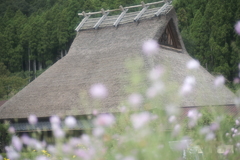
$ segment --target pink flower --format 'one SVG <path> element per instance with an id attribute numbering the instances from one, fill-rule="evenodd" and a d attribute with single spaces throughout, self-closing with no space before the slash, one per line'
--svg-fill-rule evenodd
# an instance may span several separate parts
<path id="1" fill-rule="evenodd" d="M 148 76 L 150 80 L 155 81 L 159 79 L 162 75 L 164 73 L 164 69 L 159 65 L 153 68 L 152 69 L 149 74 L 149 76 Z"/>
<path id="2" fill-rule="evenodd" d="M 75 151 L 75 155 L 79 157 L 84 160 L 89 160 L 93 158 L 91 158 L 92 156 L 92 152 L 89 150 L 78 149 L 76 150 Z"/>
<path id="3" fill-rule="evenodd" d="M 186 65 L 188 69 L 192 70 L 193 69 L 198 69 L 200 66 L 200 64 L 198 60 L 193 59 L 189 61 L 188 61 L 187 65 Z"/>
<path id="4" fill-rule="evenodd" d="M 235 25 L 235 30 L 238 35 L 240 35 L 240 21 L 238 21 Z"/>
<path id="5" fill-rule="evenodd" d="M 14 134 L 15 132 L 15 128 L 11 126 L 8 128 L 8 132 L 11 134 Z"/>
<path id="6" fill-rule="evenodd" d="M 102 84 L 99 83 L 97 84 L 92 85 L 90 89 L 90 93 L 93 98 L 99 99 L 103 99 L 107 97 L 108 95 L 108 91 L 106 87 Z"/>
<path id="7" fill-rule="evenodd" d="M 102 126 L 107 127 L 112 126 L 115 122 L 115 117 L 111 114 L 101 114 L 99 115 L 98 115 L 94 121 L 94 125 L 97 126 Z"/>
<path id="8" fill-rule="evenodd" d="M 120 109 L 120 113 L 121 111 L 123 113 L 127 111 L 125 110 L 127 110 L 125 106 L 121 106 L 123 107 L 120 107 L 119 111 Z"/>
<path id="9" fill-rule="evenodd" d="M 211 123 L 210 128 L 213 132 L 214 131 L 218 130 L 220 126 L 219 123 L 215 122 L 213 123 Z"/>
<path id="10" fill-rule="evenodd" d="M 214 81 L 214 85 L 217 87 L 223 86 L 225 82 L 225 78 L 221 75 L 219 76 L 217 76 Z"/>
<path id="11" fill-rule="evenodd" d="M 62 146 L 62 150 L 64 153 L 68 153 L 69 154 L 73 152 L 72 148 L 73 150 L 72 146 L 71 146 L 68 144 L 63 144 Z"/>
<path id="12" fill-rule="evenodd" d="M 50 121 L 52 125 L 55 124 L 60 125 L 61 121 L 59 117 L 55 115 L 54 115 L 50 117 Z"/>
<path id="13" fill-rule="evenodd" d="M 128 100 L 129 104 L 135 107 L 137 107 L 142 104 L 143 100 L 143 99 L 142 95 L 141 95 L 137 93 L 135 93 L 131 94 L 128 98 Z"/>
<path id="14" fill-rule="evenodd" d="M 142 50 L 145 55 L 149 56 L 155 54 L 159 51 L 159 45 L 157 41 L 152 39 L 151 39 L 149 40 L 148 40 L 143 43 Z"/>
<path id="15" fill-rule="evenodd" d="M 32 125 L 33 125 L 37 124 L 38 120 L 36 116 L 37 115 L 31 114 L 28 118 L 28 122 Z"/>
<path id="16" fill-rule="evenodd" d="M 12 139 L 12 144 L 14 148 L 18 151 L 21 151 L 23 145 L 21 141 L 17 136 L 13 136 Z"/>
<path id="17" fill-rule="evenodd" d="M 151 117 L 149 112 L 143 112 L 139 113 L 133 114 L 131 116 L 131 120 L 132 124 L 135 129 L 138 129 L 142 127 L 147 124 L 150 120 Z"/>
<path id="18" fill-rule="evenodd" d="M 93 111 L 93 115 L 95 115 L 95 117 L 98 113 L 98 112 L 95 108 Z"/>
<path id="19" fill-rule="evenodd" d="M 30 137 L 26 135 L 22 135 L 21 138 L 22 142 L 26 145 L 28 145 L 30 141 Z"/>
<path id="20" fill-rule="evenodd" d="M 65 118 L 65 125 L 69 128 L 73 128 L 77 126 L 77 122 L 75 118 L 73 116 L 69 116 Z"/>
<path id="21" fill-rule="evenodd" d="M 191 109 L 190 111 L 189 109 L 188 115 L 187 115 L 189 119 L 189 124 L 188 122 L 189 127 L 194 127 L 197 123 L 198 119 L 203 115 L 196 110 L 198 109 Z"/>

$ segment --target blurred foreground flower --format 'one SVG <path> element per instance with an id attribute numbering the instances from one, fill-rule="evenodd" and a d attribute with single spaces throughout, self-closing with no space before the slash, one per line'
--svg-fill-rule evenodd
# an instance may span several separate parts
<path id="1" fill-rule="evenodd" d="M 90 94 L 93 98 L 102 99 L 106 98 L 108 95 L 108 91 L 106 87 L 102 84 L 98 83 L 99 84 L 95 84 L 91 86 L 90 90 Z"/>
<path id="2" fill-rule="evenodd" d="M 198 120 L 202 115 L 203 114 L 199 113 L 197 109 L 192 109 L 188 111 L 188 115 L 187 116 L 189 119 L 189 123 L 188 124 L 190 128 L 195 126 L 196 125 Z"/>
<path id="3" fill-rule="evenodd" d="M 50 118 L 50 122 L 53 126 L 55 124 L 60 125 L 61 121 L 59 117 L 54 115 L 55 116 L 51 116 Z"/>
<path id="4" fill-rule="evenodd" d="M 99 115 L 98 115 L 94 121 L 94 125 L 97 126 L 103 126 L 108 127 L 114 124 L 115 122 L 115 117 L 111 114 L 101 114 Z"/>
<path id="5" fill-rule="evenodd" d="M 12 144 L 14 148 L 18 151 L 21 151 L 23 145 L 21 141 L 17 136 L 13 136 L 12 139 Z"/>
<path id="6" fill-rule="evenodd" d="M 14 134 L 15 132 L 15 128 L 11 126 L 10 126 L 8 130 L 8 131 L 10 134 Z"/>
<path id="7" fill-rule="evenodd" d="M 214 81 L 214 85 L 217 87 L 223 86 L 225 82 L 225 78 L 221 75 L 219 76 L 217 76 Z"/>
<path id="8" fill-rule="evenodd" d="M 159 50 L 159 45 L 157 41 L 152 39 L 151 39 L 149 40 L 148 40 L 143 43 L 142 50 L 145 55 L 150 56 L 156 54 Z"/>
<path id="9" fill-rule="evenodd" d="M 188 60 L 187 67 L 189 69 L 198 69 L 200 66 L 200 64 L 198 60 L 193 59 L 189 61 Z"/>
<path id="10" fill-rule="evenodd" d="M 143 99 L 142 95 L 137 93 L 135 93 L 131 94 L 128 98 L 128 100 L 129 104 L 133 106 L 133 107 L 137 107 L 142 104 L 143 100 Z"/>
<path id="11" fill-rule="evenodd" d="M 235 25 L 235 30 L 238 35 L 240 35 L 240 21 L 238 21 Z"/>
<path id="12" fill-rule="evenodd" d="M 164 71 L 164 68 L 161 66 L 159 65 L 151 69 L 148 76 L 151 81 L 155 81 L 160 79 L 159 78 L 163 75 Z"/>
<path id="13" fill-rule="evenodd" d="M 67 116 L 65 120 L 65 124 L 68 128 L 72 128 L 76 127 L 77 123 L 76 119 L 72 116 L 68 116 L 68 118 Z"/>
<path id="14" fill-rule="evenodd" d="M 183 84 L 180 90 L 180 95 L 184 96 L 192 92 L 193 88 L 196 83 L 195 77 L 193 76 L 187 76 L 185 79 Z"/>
<path id="15" fill-rule="evenodd" d="M 37 124 L 38 120 L 36 116 L 37 115 L 31 114 L 28 118 L 28 122 L 33 125 Z"/>
<path id="16" fill-rule="evenodd" d="M 150 118 L 150 113 L 148 112 L 141 112 L 143 113 L 139 113 L 133 114 L 131 116 L 131 120 L 132 124 L 135 129 L 138 129 L 142 127 L 149 122 L 149 121 L 151 117 Z"/>

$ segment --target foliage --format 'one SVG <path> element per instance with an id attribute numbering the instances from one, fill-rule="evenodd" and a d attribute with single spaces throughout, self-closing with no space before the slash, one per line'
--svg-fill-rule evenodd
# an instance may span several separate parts
<path id="1" fill-rule="evenodd" d="M 239 11 L 240 1 L 236 0 L 230 0 L 232 1 L 224 0 L 225 1 L 214 0 L 210 1 L 202 0 L 194 1 L 196 0 L 175 0 L 174 3 L 175 9 L 176 9 L 179 21 L 179 27 L 181 31 L 185 45 L 190 54 L 201 62 L 202 66 L 204 66 L 209 71 L 214 74 L 223 74 L 228 80 L 233 81 L 234 77 L 238 77 L 238 70 L 237 66 L 239 62 L 239 55 L 240 45 L 235 45 L 239 42 L 239 37 L 237 37 L 233 27 L 237 20 L 240 19 L 239 15 Z"/>
<path id="2" fill-rule="evenodd" d="M 8 124 L 0 123 L 0 143 L 1 141 L 0 146 L 0 153 L 5 152 L 5 146 L 8 145 L 9 145 L 11 139 L 11 135 L 7 132 L 9 131 L 7 131 L 9 126 L 7 125 Z"/>

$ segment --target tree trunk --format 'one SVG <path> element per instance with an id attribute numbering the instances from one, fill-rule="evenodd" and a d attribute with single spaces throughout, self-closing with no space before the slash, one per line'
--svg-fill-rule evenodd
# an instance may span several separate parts
<path id="1" fill-rule="evenodd" d="M 35 79 L 36 77 L 36 59 L 34 59 L 33 64 L 34 76 Z"/>
<path id="2" fill-rule="evenodd" d="M 42 68 L 42 62 L 38 62 L 39 69 L 41 72 Z"/>
<path id="3" fill-rule="evenodd" d="M 65 54 L 66 56 L 68 52 L 66 51 L 68 50 L 65 50 Z"/>
<path id="4" fill-rule="evenodd" d="M 28 64 L 29 76 L 29 84 L 31 80 L 31 79 L 30 76 L 31 77 L 30 73 L 31 69 L 30 56 L 30 48 L 28 48 Z"/>
<path id="5" fill-rule="evenodd" d="M 63 58 L 63 50 L 61 50 L 61 58 Z"/>

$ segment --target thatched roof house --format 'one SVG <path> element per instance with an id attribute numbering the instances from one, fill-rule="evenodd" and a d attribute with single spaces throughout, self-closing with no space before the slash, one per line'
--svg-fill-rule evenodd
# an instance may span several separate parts
<path id="1" fill-rule="evenodd" d="M 90 14 L 84 13 L 86 19 L 76 28 L 78 33 L 67 55 L 52 66 L 8 101 L 0 107 L 0 119 L 26 119 L 30 114 L 34 114 L 40 117 L 48 117 L 52 115 L 58 115 L 62 116 L 71 115 L 84 115 L 91 114 L 94 109 L 93 105 L 82 104 L 81 100 L 82 92 L 88 91 L 91 85 L 97 83 L 104 83 L 109 90 L 109 96 L 98 106 L 98 112 L 119 112 L 118 106 L 123 97 L 125 97 L 122 87 L 127 83 L 123 77 L 126 72 L 125 63 L 127 59 L 136 55 L 144 58 L 146 63 L 146 69 L 149 69 L 152 64 L 159 63 L 166 66 L 170 72 L 167 80 L 176 84 L 181 85 L 188 74 L 186 67 L 186 63 L 192 59 L 187 52 L 185 48 L 177 26 L 178 24 L 176 14 L 171 4 L 167 2 L 164 6 L 159 7 L 146 10 L 142 14 L 141 11 L 133 12 L 126 12 L 127 8 L 123 9 L 121 15 L 126 14 L 119 18 L 119 15 L 107 16 L 107 11 L 103 11 L 103 18 L 89 18 Z M 181 102 L 181 107 L 186 107 L 212 105 L 233 105 L 234 94 L 226 87 L 216 89 L 213 84 L 215 78 L 202 67 L 198 71 L 196 76 L 197 84 L 194 93 L 184 98 Z M 141 47 L 144 41 L 150 39 L 155 39 L 161 44 L 161 48 L 158 54 L 150 61 L 142 54 Z M 133 19 L 139 15 L 138 19 Z M 117 19 L 119 23 L 115 23 Z"/>

